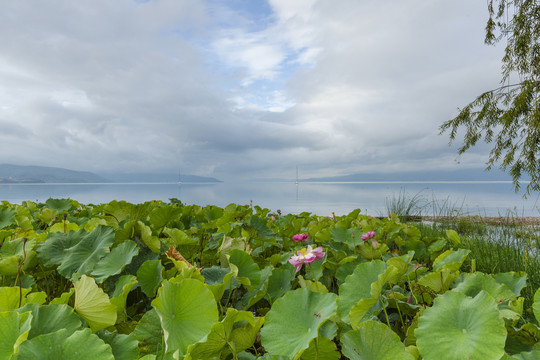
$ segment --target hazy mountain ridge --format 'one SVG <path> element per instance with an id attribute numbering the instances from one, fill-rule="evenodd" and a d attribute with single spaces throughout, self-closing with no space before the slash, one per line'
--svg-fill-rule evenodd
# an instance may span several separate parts
<path id="1" fill-rule="evenodd" d="M 79 171 L 62 168 L 39 166 L 25 166 L 9 164 L 0 164 L 0 183 L 87 183 L 148 182 L 167 183 L 180 181 L 185 182 L 221 182 L 220 180 L 210 177 L 206 177 L 186 174 L 179 177 L 178 174 L 166 173 L 131 173 L 133 174 L 119 173 L 97 174 L 86 171 Z"/>

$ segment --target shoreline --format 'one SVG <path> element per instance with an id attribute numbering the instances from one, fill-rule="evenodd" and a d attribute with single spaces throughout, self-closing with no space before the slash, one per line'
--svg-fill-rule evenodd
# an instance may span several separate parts
<path id="1" fill-rule="evenodd" d="M 489 225 L 527 225 L 540 226 L 540 216 L 536 217 L 518 217 L 520 216 L 512 217 L 504 217 L 506 216 L 494 217 L 480 216 L 423 216 L 413 217 L 412 221 L 420 221 L 443 222 L 455 222 L 463 220 L 473 223 Z"/>

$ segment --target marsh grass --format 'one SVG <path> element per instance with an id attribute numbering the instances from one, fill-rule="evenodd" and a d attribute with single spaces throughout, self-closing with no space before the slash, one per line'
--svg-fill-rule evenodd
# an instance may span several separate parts
<path id="1" fill-rule="evenodd" d="M 391 199 L 385 198 L 387 214 L 396 214 L 402 222 L 407 222 L 422 216 L 422 212 L 428 204 L 421 190 L 412 196 L 403 189 L 402 188 L 397 196 L 394 194 Z"/>
<path id="2" fill-rule="evenodd" d="M 540 230 L 538 226 L 518 224 L 515 218 L 509 217 L 496 224 L 487 224 L 475 221 L 475 217 L 459 219 L 454 222 L 449 221 L 424 223 L 416 224 L 424 236 L 439 236 L 444 237 L 446 229 L 452 229 L 457 231 L 461 239 L 461 247 L 472 250 L 463 266 L 462 271 L 470 271 L 473 267 L 472 262 L 473 258 L 476 271 L 487 273 L 517 272 L 522 271 L 527 273 L 527 287 L 522 290 L 522 295 L 525 299 L 525 308 L 532 306 L 534 293 L 540 286 Z"/>

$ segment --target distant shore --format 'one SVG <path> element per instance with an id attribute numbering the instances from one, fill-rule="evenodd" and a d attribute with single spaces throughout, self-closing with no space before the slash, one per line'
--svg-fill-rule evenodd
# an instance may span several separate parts
<path id="1" fill-rule="evenodd" d="M 529 225 L 533 225 L 540 226 L 540 216 L 534 217 L 505 216 L 495 217 L 473 216 L 456 216 L 458 217 L 446 216 L 437 217 L 429 216 L 422 216 L 420 217 L 416 217 L 412 220 L 424 221 L 441 222 L 455 222 L 461 220 L 465 220 L 474 223 L 484 224 L 488 225 L 493 224 L 493 225 L 502 224 Z"/>

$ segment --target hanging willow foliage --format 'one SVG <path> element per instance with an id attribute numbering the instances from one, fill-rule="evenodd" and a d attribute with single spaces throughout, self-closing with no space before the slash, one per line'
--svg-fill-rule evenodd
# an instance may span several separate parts
<path id="1" fill-rule="evenodd" d="M 502 62 L 502 75 L 500 87 L 485 92 L 463 108 L 455 118 L 445 122 L 440 128 L 441 134 L 450 130 L 450 142 L 454 141 L 460 128 L 464 128 L 465 132 L 462 146 L 458 150 L 458 154 L 463 154 L 480 140 L 494 144 L 487 162 L 487 170 L 497 165 L 512 176 L 516 192 L 520 190 L 520 180 L 526 176 L 532 181 L 526 186 L 525 196 L 540 189 L 540 16 L 540 2 L 536 0 L 488 0 L 489 19 L 486 26 L 485 44 L 494 45 L 502 39 L 507 39 L 507 44 Z"/>

